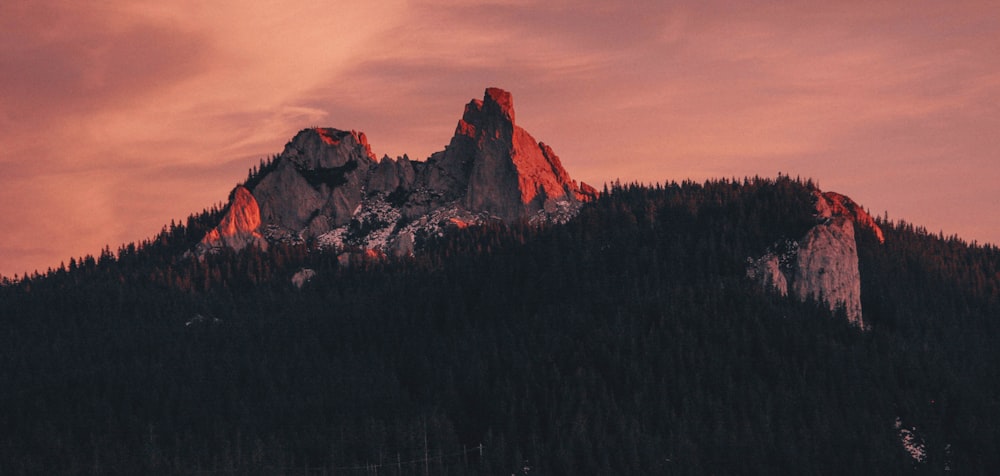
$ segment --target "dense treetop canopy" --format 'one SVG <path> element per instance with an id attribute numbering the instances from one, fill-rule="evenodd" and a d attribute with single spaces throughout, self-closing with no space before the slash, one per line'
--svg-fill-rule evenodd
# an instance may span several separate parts
<path id="1" fill-rule="evenodd" d="M 88 256 L 51 271 L 4 282 L 0 298 L 0 474 L 284 474 L 295 471 L 331 474 L 719 474 L 752 473 L 793 474 L 936 472 L 949 468 L 964 474 L 986 474 L 998 466 L 1000 328 L 1000 251 L 883 218 L 884 245 L 872 234 L 858 233 L 864 315 L 872 330 L 863 332 L 819 304 L 781 298 L 746 278 L 746 260 L 784 239 L 800 237 L 812 224 L 812 183 L 783 177 L 645 186 L 614 184 L 565 226 L 489 225 L 459 230 L 407 259 L 364 259 L 345 266 L 334 253 L 310 250 L 305 244 L 211 254 L 201 260 L 185 255 L 224 212 L 213 209 L 168 227 L 148 242 Z M 901 444 L 897 419 L 923 443 L 926 456 L 918 463 Z M 300 290 L 288 281 L 302 267 L 318 274 Z"/>

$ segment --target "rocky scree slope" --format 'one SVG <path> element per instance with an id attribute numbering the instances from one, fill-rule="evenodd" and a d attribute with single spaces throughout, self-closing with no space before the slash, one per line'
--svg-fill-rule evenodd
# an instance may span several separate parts
<path id="1" fill-rule="evenodd" d="M 402 256 L 410 254 L 426 239 L 450 229 L 491 221 L 563 222 L 574 216 L 584 202 L 597 196 L 594 188 L 572 180 L 551 148 L 537 140 L 516 124 L 512 96 L 502 89 L 488 88 L 483 99 L 469 102 L 448 146 L 425 161 L 413 161 L 406 157 L 376 159 L 364 133 L 327 128 L 301 130 L 261 174 L 235 190 L 223 220 L 195 248 L 198 255 L 220 248 L 241 249 L 250 244 L 264 248 L 268 242 L 306 242 L 322 248 L 351 249 Z"/>

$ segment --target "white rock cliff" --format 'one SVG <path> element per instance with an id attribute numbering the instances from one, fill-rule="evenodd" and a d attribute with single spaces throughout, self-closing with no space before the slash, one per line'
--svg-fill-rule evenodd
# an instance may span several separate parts
<path id="1" fill-rule="evenodd" d="M 751 260 L 747 275 L 781 295 L 790 295 L 801 300 L 811 299 L 826 303 L 832 311 L 844 310 L 848 320 L 861 328 L 865 329 L 861 301 L 861 283 L 855 229 L 860 227 L 871 231 L 880 242 L 884 242 L 884 236 L 874 219 L 850 198 L 833 192 L 821 193 L 817 191 L 815 195 L 815 215 L 818 223 L 799 240 L 783 243 L 780 250 L 772 250 L 756 260 Z"/>

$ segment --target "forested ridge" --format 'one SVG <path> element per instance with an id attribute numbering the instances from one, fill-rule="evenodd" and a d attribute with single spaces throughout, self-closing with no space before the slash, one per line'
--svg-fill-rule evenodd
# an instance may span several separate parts
<path id="1" fill-rule="evenodd" d="M 858 229 L 864 314 L 871 331 L 861 331 L 817 302 L 796 302 L 768 291 L 746 277 L 747 260 L 784 239 L 799 239 L 813 224 L 813 183 L 781 177 L 644 186 L 615 184 L 565 226 L 489 225 L 457 230 L 407 259 L 360 259 L 345 267 L 334 253 L 310 250 L 306 244 L 210 254 L 203 260 L 185 255 L 224 212 L 213 209 L 170 226 L 152 240 L 72 261 L 59 269 L 3 282 L 0 294 L 0 474 L 868 474 L 927 473 L 992 474 L 998 466 L 1000 441 L 1000 250 L 881 218 L 886 243 Z M 897 419 L 925 445 L 926 457 L 919 463 L 902 447 Z M 290 276 L 303 267 L 319 273 L 300 290 L 290 283 Z"/>

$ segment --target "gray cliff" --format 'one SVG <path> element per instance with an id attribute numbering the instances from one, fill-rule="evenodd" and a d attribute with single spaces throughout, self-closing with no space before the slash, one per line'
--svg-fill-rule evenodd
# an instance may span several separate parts
<path id="1" fill-rule="evenodd" d="M 818 223 L 798 240 L 789 240 L 757 259 L 750 260 L 748 275 L 766 287 L 782 295 L 790 295 L 801 300 L 811 299 L 826 303 L 832 311 L 843 310 L 848 320 L 861 328 L 865 329 L 861 301 L 861 283 L 855 229 L 860 226 L 869 230 L 882 242 L 884 238 L 881 230 L 870 215 L 848 197 L 831 192 L 823 193 L 815 192 L 815 215 Z"/>

